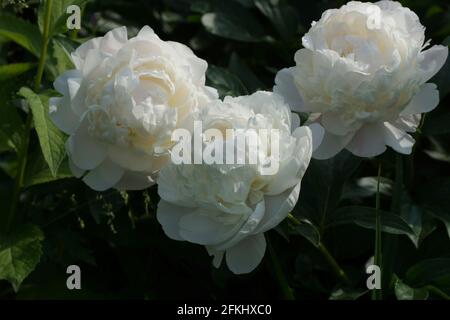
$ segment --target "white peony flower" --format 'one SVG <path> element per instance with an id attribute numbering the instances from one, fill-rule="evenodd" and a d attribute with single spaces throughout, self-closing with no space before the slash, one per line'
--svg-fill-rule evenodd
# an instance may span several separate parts
<path id="1" fill-rule="evenodd" d="M 198 108 L 212 98 L 217 99 L 216 90 L 205 86 L 205 74 L 207 63 L 195 56 L 189 48 L 179 43 L 161 40 L 150 27 L 144 26 L 135 38 L 127 39 L 127 29 L 123 27 L 112 30 L 103 37 L 92 39 L 80 46 L 71 56 L 76 69 L 67 71 L 55 81 L 54 87 L 63 97 L 51 98 L 50 103 L 50 115 L 56 126 L 69 135 L 66 146 L 73 174 L 78 177 L 84 176 L 83 180 L 93 189 L 101 191 L 114 187 L 120 189 L 143 189 L 154 183 L 154 174 L 168 161 L 168 150 L 171 145 L 171 134 L 173 130 L 183 125 Z"/>
<path id="2" fill-rule="evenodd" d="M 312 140 L 310 127 L 299 127 L 299 118 L 291 112 L 281 96 L 267 92 L 257 92 L 252 95 L 234 98 L 230 97 L 210 103 L 202 111 L 200 116 L 204 130 L 215 128 L 222 132 L 228 129 L 256 130 L 260 129 L 279 130 L 279 170 L 273 175 L 261 175 L 262 167 L 266 162 L 264 158 L 254 164 L 184 164 L 176 165 L 172 163 L 162 169 L 157 180 L 161 199 L 157 212 L 157 218 L 169 238 L 205 245 L 209 254 L 214 256 L 213 265 L 219 267 L 224 256 L 229 269 L 236 274 L 251 272 L 262 260 L 266 247 L 264 232 L 278 225 L 294 207 L 298 199 L 301 180 L 308 166 L 312 152 Z M 269 159 L 275 142 L 271 141 L 265 154 Z M 297 127 L 295 131 L 290 131 L 293 126 Z M 204 151 L 210 142 L 206 141 Z"/>
<path id="3" fill-rule="evenodd" d="M 310 31 L 301 39 L 304 47 L 295 54 L 296 67 L 281 70 L 276 77 L 274 91 L 284 96 L 294 110 L 311 113 L 311 119 L 321 124 L 326 131 L 322 144 L 312 155 L 316 158 L 323 159 L 332 157 L 344 148 L 361 157 L 372 157 L 385 152 L 386 145 L 401 153 L 409 154 L 415 141 L 409 134 L 417 129 L 422 113 L 430 111 L 438 105 L 439 95 L 435 85 L 427 82 L 444 64 L 448 54 L 448 48 L 440 45 L 424 50 L 429 44 L 424 41 L 424 29 L 415 13 L 392 0 L 373 3 L 350 2 L 339 9 L 326 10 L 318 22 L 313 22 Z"/>

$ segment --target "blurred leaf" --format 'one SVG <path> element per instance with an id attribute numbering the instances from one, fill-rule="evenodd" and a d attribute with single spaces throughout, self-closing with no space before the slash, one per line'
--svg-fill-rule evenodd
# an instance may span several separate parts
<path id="1" fill-rule="evenodd" d="M 12 231 L 11 234 L 0 236 L 0 279 L 8 280 L 12 284 L 15 291 L 17 292 L 22 282 L 34 269 L 39 262 L 42 251 L 42 247 L 41 243 L 44 238 L 42 231 L 37 226 L 29 225 L 22 225 L 17 229 Z"/>
<path id="2" fill-rule="evenodd" d="M 15 63 L 13 64 L 9 64 L 0 66 L 0 82 L 3 81 L 13 78 L 30 70 L 35 67 L 35 63 Z"/>
<path id="3" fill-rule="evenodd" d="M 399 279 L 397 279 L 395 283 L 395 294 L 398 300 L 426 300 L 429 296 L 429 291 L 423 288 L 419 289 L 415 289 L 409 286 L 404 283 Z"/>
<path id="4" fill-rule="evenodd" d="M 8 103 L 4 106 L 0 101 L 0 110 L 1 114 L 0 121 L 0 140 L 3 144 L 8 146 L 17 152 L 21 149 L 21 143 L 24 132 L 24 126 L 22 121 L 15 107 Z"/>
<path id="5" fill-rule="evenodd" d="M 255 0 L 255 4 L 258 9 L 269 19 L 279 34 L 283 39 L 288 40 L 297 37 L 299 33 L 300 19 L 295 9 L 289 5 L 284 2 L 280 1 L 266 0 Z"/>
<path id="6" fill-rule="evenodd" d="M 431 148 L 423 151 L 425 152 L 429 157 L 435 160 L 445 162 L 450 162 L 450 151 L 448 150 L 448 146 L 445 145 L 440 139 L 433 137 L 429 137 L 429 139 L 431 143 Z M 448 116 L 450 122 L 450 113 Z"/>
<path id="7" fill-rule="evenodd" d="M 53 176 L 56 177 L 61 164 L 66 155 L 65 148 L 65 141 L 66 139 L 64 134 L 56 128 L 49 118 L 48 101 L 48 97 L 43 95 L 40 96 L 36 94 L 28 88 L 24 87 L 18 93 L 27 100 L 31 109 L 42 152 Z"/>
<path id="8" fill-rule="evenodd" d="M 41 45 L 41 35 L 37 27 L 17 17 L 0 12 L 0 35 L 5 37 L 10 40 L 15 42 L 26 49 L 36 56 L 39 56 Z"/>
<path id="9" fill-rule="evenodd" d="M 450 178 L 448 177 L 431 180 L 430 182 L 429 182 L 420 186 L 417 191 L 417 197 L 420 204 L 426 211 L 444 223 L 446 227 L 449 236 L 450 238 L 450 196 L 449 198 L 450 190 Z"/>
<path id="10" fill-rule="evenodd" d="M 321 239 L 320 238 L 320 233 L 318 229 L 309 221 L 307 219 L 303 219 L 299 220 L 300 224 L 293 225 L 291 233 L 300 235 L 309 241 L 315 246 L 318 247 L 320 243 Z"/>
<path id="11" fill-rule="evenodd" d="M 357 300 L 368 292 L 368 290 L 354 289 L 345 289 L 339 288 L 331 293 L 330 300 Z"/>
<path id="12" fill-rule="evenodd" d="M 356 183 L 347 184 L 345 187 L 344 192 L 342 196 L 345 199 L 352 199 L 357 198 L 370 197 L 376 194 L 377 188 L 377 177 L 363 177 L 356 180 Z M 380 183 L 380 194 L 390 196 L 392 193 L 393 180 L 389 179 L 381 176 Z"/>
<path id="13" fill-rule="evenodd" d="M 415 286 L 420 287 L 427 285 L 435 285 L 440 288 L 450 288 L 450 258 L 437 258 L 433 259 L 424 260 L 420 262 L 408 269 L 405 280 L 409 283 Z"/>
<path id="14" fill-rule="evenodd" d="M 335 210 L 341 198 L 343 188 L 345 183 L 351 176 L 358 167 L 361 162 L 361 158 L 355 157 L 349 151 L 344 150 L 334 157 L 327 160 L 311 160 L 309 167 L 302 181 L 302 191 L 297 205 L 293 212 L 296 217 L 301 219 L 306 218 L 321 229 L 327 222 L 328 215 Z"/>
<path id="15" fill-rule="evenodd" d="M 358 206 L 349 206 L 337 209 L 329 218 L 327 227 L 345 224 L 355 224 L 362 227 L 375 230 L 375 216 L 376 210 L 375 208 Z M 405 220 L 400 216 L 384 211 L 380 211 L 381 217 L 381 223 L 382 231 L 391 234 L 406 235 L 414 237 L 415 236 L 414 232 Z"/>
<path id="16" fill-rule="evenodd" d="M 233 52 L 230 58 L 228 69 L 242 81 L 249 93 L 250 92 L 254 92 L 261 89 L 265 89 L 265 86 L 256 76 L 253 72 L 243 60 L 234 52 Z"/>
<path id="17" fill-rule="evenodd" d="M 226 4 L 218 5 L 213 8 L 214 12 L 207 13 L 202 16 L 201 21 L 206 30 L 211 33 L 218 36 L 229 39 L 246 42 L 259 42 L 264 40 L 264 31 L 262 26 L 252 14 L 252 13 L 237 3 L 228 1 Z"/>
<path id="18" fill-rule="evenodd" d="M 247 90 L 238 77 L 231 73 L 227 70 L 223 68 L 212 65 L 209 65 L 206 76 L 207 76 L 208 84 L 218 90 L 220 97 L 231 96 L 236 96 L 243 95 L 247 94 Z"/>
<path id="19" fill-rule="evenodd" d="M 402 194 L 401 202 L 400 215 L 413 231 L 415 235 L 407 235 L 412 240 L 416 247 L 418 247 L 420 239 L 422 232 L 422 220 L 423 212 L 422 208 L 413 202 L 409 194 L 405 190 Z"/>

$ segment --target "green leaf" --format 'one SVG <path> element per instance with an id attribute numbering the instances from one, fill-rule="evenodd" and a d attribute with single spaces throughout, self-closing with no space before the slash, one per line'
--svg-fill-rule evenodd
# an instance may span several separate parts
<path id="1" fill-rule="evenodd" d="M 23 20 L 14 16 L 3 13 L 0 13 L 0 36 L 4 36 L 10 40 L 15 42 L 36 56 L 39 56 L 40 48 L 41 48 L 42 38 L 38 28 L 30 23 Z"/>
<path id="2" fill-rule="evenodd" d="M 292 230 L 291 233 L 300 235 L 309 241 L 315 246 L 318 247 L 320 244 L 321 239 L 320 238 L 320 233 L 318 229 L 309 221 L 306 219 L 301 219 L 299 220 L 300 224 L 296 224 L 295 226 L 292 226 Z"/>
<path id="3" fill-rule="evenodd" d="M 227 2 L 226 4 L 218 5 L 213 8 L 214 12 L 207 13 L 202 16 L 201 21 L 206 30 L 211 33 L 218 36 L 229 39 L 246 42 L 259 42 L 265 39 L 262 25 L 258 21 L 252 14 L 252 13 L 237 3 Z"/>
<path id="4" fill-rule="evenodd" d="M 450 288 L 450 258 L 438 258 L 432 259 L 424 260 L 411 267 L 406 273 L 406 278 L 407 282 L 415 286 L 420 287 L 427 285 L 434 285 L 440 288 Z"/>
<path id="5" fill-rule="evenodd" d="M 15 63 L 13 64 L 9 64 L 0 66 L 0 81 L 3 81 L 14 78 L 34 68 L 35 64 L 36 63 Z"/>
<path id="6" fill-rule="evenodd" d="M 54 67 L 53 73 L 55 78 L 66 71 L 70 69 L 74 69 L 74 65 L 70 57 L 70 52 L 64 46 L 62 42 L 57 39 L 53 39 L 51 43 L 52 43 L 51 49 L 51 55 L 55 62 L 53 67 Z"/>
<path id="7" fill-rule="evenodd" d="M 378 177 L 361 177 L 354 182 L 356 183 L 347 184 L 345 187 L 344 192 L 342 196 L 345 199 L 351 199 L 369 197 L 376 195 L 377 189 Z M 380 194 L 388 196 L 391 196 L 392 192 L 393 182 L 389 179 L 381 176 L 380 181 Z"/>
<path id="8" fill-rule="evenodd" d="M 0 110 L 1 114 L 0 121 L 0 140 L 4 146 L 7 146 L 17 152 L 21 149 L 21 143 L 24 132 L 24 126 L 16 108 L 7 102 L 4 106 L 0 101 Z"/>
<path id="9" fill-rule="evenodd" d="M 332 292 L 332 293 L 329 299 L 332 300 L 357 300 L 368 292 L 368 290 L 354 289 L 341 289 L 341 288 Z"/>
<path id="10" fill-rule="evenodd" d="M 409 286 L 404 283 L 399 279 L 396 280 L 394 290 L 395 288 L 395 294 L 398 300 L 426 300 L 429 296 L 429 291 L 424 288 L 416 289 Z"/>
<path id="11" fill-rule="evenodd" d="M 223 68 L 212 65 L 209 65 L 207 72 L 208 85 L 212 86 L 218 90 L 220 97 L 231 96 L 236 96 L 248 94 L 247 90 L 238 77 L 231 73 L 227 70 Z"/>
<path id="12" fill-rule="evenodd" d="M 280 2 L 274 3 L 274 1 L 268 0 L 255 0 L 255 4 L 258 9 L 269 19 L 279 34 L 283 39 L 288 40 L 298 36 L 300 33 L 301 28 L 300 23 L 300 19 L 295 9 L 291 6 Z"/>
<path id="13" fill-rule="evenodd" d="M 67 30 L 67 20 L 69 16 L 66 12 L 67 8 L 71 5 L 76 5 L 82 8 L 90 0 L 60 0 L 56 1 L 53 1 L 51 9 L 50 18 L 50 29 L 49 36 L 68 31 Z M 45 6 L 45 1 L 41 1 L 38 11 L 38 23 L 41 34 L 43 31 L 43 25 Z"/>
<path id="14" fill-rule="evenodd" d="M 37 226 L 29 225 L 22 225 L 7 236 L 0 236 L 0 279 L 7 280 L 12 284 L 15 291 L 17 292 L 24 279 L 34 270 L 40 259 L 42 252 L 42 241 L 44 238 L 42 231 Z"/>
<path id="15" fill-rule="evenodd" d="M 450 190 L 450 178 L 446 177 L 431 180 L 431 181 L 420 186 L 417 191 L 417 196 L 419 203 L 424 210 L 439 220 L 443 222 L 447 230 L 448 234 L 450 238 L 450 196 L 449 198 Z"/>
<path id="16" fill-rule="evenodd" d="M 245 87 L 247 88 L 249 92 L 254 92 L 265 88 L 265 85 L 257 77 L 244 61 L 234 52 L 233 52 L 230 58 L 228 69 L 240 79 Z"/>
<path id="17" fill-rule="evenodd" d="M 53 177 L 56 177 L 60 166 L 66 155 L 65 148 L 65 135 L 60 130 L 55 127 L 49 118 L 48 103 L 48 97 L 44 95 L 38 95 L 28 88 L 24 87 L 18 93 L 25 98 L 29 104 L 32 112 L 35 126 L 43 155 L 49 167 Z"/>
<path id="18" fill-rule="evenodd" d="M 361 227 L 375 230 L 375 216 L 376 210 L 375 208 L 358 206 L 349 206 L 337 209 L 330 217 L 327 227 L 345 224 L 355 224 Z M 381 217 L 381 225 L 382 231 L 391 234 L 415 236 L 414 232 L 405 220 L 400 216 L 384 211 L 380 211 Z"/>
<path id="19" fill-rule="evenodd" d="M 302 181 L 302 191 L 298 203 L 293 213 L 298 218 L 306 218 L 315 225 L 321 228 L 326 224 L 328 216 L 335 210 L 341 199 L 344 185 L 358 167 L 361 162 L 361 158 L 355 157 L 349 152 L 345 150 L 329 160 L 311 160 L 309 167 Z"/>
<path id="20" fill-rule="evenodd" d="M 413 202 L 410 195 L 405 191 L 403 191 L 401 197 L 401 202 L 400 215 L 409 226 L 410 226 L 414 233 L 414 235 L 408 235 L 417 248 L 419 246 L 419 242 L 422 234 L 422 217 L 424 213 L 422 208 L 420 206 Z"/>
<path id="21" fill-rule="evenodd" d="M 63 179 L 71 178 L 73 176 L 69 167 L 68 160 L 67 158 L 62 162 L 59 168 L 58 172 L 55 177 L 50 170 L 48 165 L 43 157 L 42 152 L 34 152 L 30 157 L 27 168 L 24 184 L 25 188 L 40 184 L 52 182 Z"/>

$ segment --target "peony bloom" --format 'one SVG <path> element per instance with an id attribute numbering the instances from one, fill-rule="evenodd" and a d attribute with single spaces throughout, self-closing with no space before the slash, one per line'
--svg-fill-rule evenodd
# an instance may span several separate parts
<path id="1" fill-rule="evenodd" d="M 285 218 L 295 205 L 298 199 L 301 180 L 308 166 L 312 152 L 312 140 L 310 127 L 299 127 L 299 118 L 291 112 L 281 96 L 267 92 L 257 92 L 252 95 L 234 98 L 230 97 L 210 103 L 201 112 L 200 117 L 204 130 L 215 128 L 222 132 L 228 129 L 256 130 L 260 129 L 279 130 L 279 141 L 271 140 L 260 161 L 253 164 L 182 164 L 176 165 L 172 163 L 161 170 L 158 179 L 159 193 L 161 200 L 158 206 L 157 217 L 167 235 L 172 239 L 187 241 L 205 246 L 209 254 L 214 256 L 213 263 L 218 268 L 224 256 L 229 269 L 236 274 L 251 272 L 262 260 L 266 247 L 264 232 L 276 226 Z M 262 175 L 262 166 L 267 165 L 267 160 L 274 161 L 271 157 L 275 142 L 279 142 L 279 166 L 275 174 Z M 224 133 L 224 146 L 231 142 Z M 206 139 L 204 150 L 212 142 Z M 292 133 L 291 127 L 297 127 Z M 238 148 L 234 149 L 237 155 Z"/>
<path id="2" fill-rule="evenodd" d="M 101 191 L 114 187 L 120 189 L 143 189 L 153 184 L 155 173 L 168 161 L 168 151 L 171 145 L 171 134 L 174 129 L 182 126 L 198 108 L 212 98 L 218 98 L 215 90 L 205 86 L 205 74 L 207 63 L 195 56 L 189 48 L 179 43 L 161 40 L 147 25 L 133 38 L 127 40 L 127 29 L 123 27 L 112 30 L 104 36 L 87 41 L 72 54 L 72 59 L 76 69 L 67 71 L 55 80 L 54 87 L 63 96 L 50 99 L 50 115 L 56 126 L 69 135 L 66 147 L 73 174 L 78 177 L 84 176 L 83 180 L 93 189 Z"/>
<path id="3" fill-rule="evenodd" d="M 440 45 L 426 49 L 429 43 L 425 42 L 424 29 L 415 13 L 392 0 L 373 3 L 350 2 L 339 9 L 326 10 L 318 22 L 313 22 L 310 30 L 302 39 L 303 47 L 295 55 L 296 66 L 281 70 L 276 77 L 274 91 L 284 96 L 287 101 L 294 110 L 311 113 L 310 121 L 318 122 L 325 128 L 325 134 L 322 144 L 313 154 L 314 158 L 323 159 L 332 157 L 344 148 L 361 157 L 371 157 L 383 153 L 388 145 L 402 154 L 410 154 L 415 140 L 407 133 L 415 132 L 421 119 L 421 113 L 429 112 L 438 105 L 439 95 L 435 85 L 427 82 L 444 64 L 448 54 L 448 48 Z"/>

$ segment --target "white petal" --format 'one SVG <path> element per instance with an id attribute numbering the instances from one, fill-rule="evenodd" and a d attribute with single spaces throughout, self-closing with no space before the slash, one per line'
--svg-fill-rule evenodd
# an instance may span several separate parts
<path id="1" fill-rule="evenodd" d="M 383 124 L 379 123 L 372 124 L 367 124 L 357 131 L 350 142 L 346 147 L 350 151 L 355 155 L 361 157 L 374 157 L 378 155 L 383 153 L 386 149 L 384 137 L 384 128 Z"/>
<path id="2" fill-rule="evenodd" d="M 190 48 L 183 44 L 178 42 L 168 41 L 166 42 L 172 46 L 179 56 L 188 63 L 193 78 L 193 82 L 199 85 L 204 84 L 205 80 L 205 75 L 208 65 L 206 61 L 195 56 L 193 52 Z"/>
<path id="3" fill-rule="evenodd" d="M 325 132 L 322 142 L 317 149 L 313 152 L 313 158 L 321 160 L 330 158 L 334 156 L 342 150 L 349 142 L 352 138 L 354 134 L 349 134 L 345 136 L 340 136 L 334 135 L 326 131 Z"/>
<path id="4" fill-rule="evenodd" d="M 324 128 L 318 123 L 312 123 L 308 125 L 312 133 L 312 150 L 314 151 L 318 149 L 318 148 L 321 144 L 324 138 L 325 132 Z"/>
<path id="5" fill-rule="evenodd" d="M 298 114 L 294 113 L 292 113 L 291 116 L 291 130 L 293 131 L 298 127 L 300 126 L 301 122 L 301 120 Z"/>
<path id="6" fill-rule="evenodd" d="M 421 60 L 419 63 L 420 68 L 424 71 L 424 78 L 423 82 L 427 82 L 430 79 L 441 69 L 445 62 L 448 56 L 448 46 L 436 45 L 421 53 Z"/>
<path id="7" fill-rule="evenodd" d="M 190 213 L 189 209 L 175 205 L 161 199 L 158 204 L 157 213 L 157 220 L 161 225 L 166 235 L 171 239 L 180 241 L 184 240 L 181 236 L 179 232 L 179 222 L 181 218 L 185 215 Z"/>
<path id="8" fill-rule="evenodd" d="M 281 69 L 277 74 L 275 80 L 275 85 L 272 91 L 282 96 L 293 111 L 304 112 L 308 111 L 304 107 L 304 103 L 294 81 L 294 76 L 293 78 L 292 73 L 295 69 L 295 67 Z"/>
<path id="9" fill-rule="evenodd" d="M 266 242 L 263 234 L 257 234 L 257 235 L 249 237 L 245 239 L 240 242 L 235 246 L 231 248 L 226 251 L 226 260 L 228 268 L 235 274 L 243 274 L 248 273 L 252 271 L 259 265 L 263 258 L 265 253 L 266 247 Z"/>
<path id="10" fill-rule="evenodd" d="M 311 131 L 309 127 L 306 126 L 297 128 L 292 135 L 297 138 L 297 142 L 295 150 L 293 152 L 293 156 L 287 161 L 280 162 L 280 167 L 275 177 L 267 187 L 266 194 L 275 195 L 282 193 L 287 189 L 295 186 L 303 176 L 309 164 L 312 153 L 312 142 Z"/>
<path id="11" fill-rule="evenodd" d="M 141 151 L 131 148 L 114 145 L 108 145 L 108 154 L 112 161 L 113 161 L 124 168 L 128 170 L 135 171 L 146 171 L 150 172 L 152 168 L 153 157 Z"/>
<path id="12" fill-rule="evenodd" d="M 260 224 L 256 230 L 254 230 L 254 233 L 262 233 L 267 231 L 275 227 L 282 221 L 283 221 L 292 210 L 295 206 L 298 200 L 300 189 L 301 184 L 299 182 L 295 187 L 288 190 L 279 195 L 273 196 L 265 196 L 265 202 L 266 208 L 264 217 Z"/>
<path id="13" fill-rule="evenodd" d="M 401 115 L 405 115 L 418 114 L 428 112 L 434 109 L 439 103 L 439 93 L 435 84 L 431 83 L 427 83 L 422 85 L 418 93 L 414 96 L 410 102 L 406 107 L 401 113 Z"/>
<path id="14" fill-rule="evenodd" d="M 84 65 L 84 61 L 88 52 L 94 49 L 98 49 L 100 45 L 102 38 L 103 37 L 96 37 L 85 42 L 76 49 L 71 55 L 73 61 L 77 69 L 82 69 L 83 65 Z"/>
<path id="15" fill-rule="evenodd" d="M 109 160 L 105 160 L 102 164 L 89 172 L 83 179 L 84 182 L 93 189 L 97 191 L 104 191 L 114 187 L 116 183 L 120 180 L 124 173 L 123 169 Z"/>
<path id="16" fill-rule="evenodd" d="M 143 27 L 142 28 L 139 32 L 136 37 L 139 38 L 147 38 L 152 39 L 155 35 L 154 30 L 150 27 L 147 25 Z"/>
<path id="17" fill-rule="evenodd" d="M 69 70 L 67 71 L 66 71 L 61 75 L 57 77 L 53 84 L 55 90 L 64 95 L 69 95 L 69 92 L 68 81 L 72 79 L 77 81 L 81 81 L 81 77 L 82 75 L 80 71 L 78 70 Z"/>
<path id="18" fill-rule="evenodd" d="M 190 242 L 205 245 L 215 245 L 225 241 L 233 236 L 239 228 L 241 223 L 238 222 L 239 217 L 233 217 L 236 221 L 226 224 L 217 218 L 221 213 L 212 209 L 204 208 L 197 208 L 189 214 L 185 215 L 180 219 L 179 224 L 180 229 L 179 234 L 186 240 Z"/>
<path id="19" fill-rule="evenodd" d="M 384 123 L 385 129 L 384 133 L 385 143 L 396 151 L 403 154 L 411 154 L 413 145 L 414 145 L 415 141 L 409 134 L 404 131 L 397 128 L 391 124 L 387 122 Z"/>
<path id="20" fill-rule="evenodd" d="M 243 224 L 239 225 L 239 229 L 237 233 L 229 240 L 224 242 L 219 245 L 215 246 L 215 249 L 220 250 L 224 250 L 230 248 L 234 246 L 242 240 L 249 236 L 253 234 L 255 229 L 258 227 L 264 216 L 265 212 L 265 201 L 260 201 L 256 206 L 253 212 Z"/>
<path id="21" fill-rule="evenodd" d="M 49 116 L 53 123 L 62 131 L 69 135 L 74 133 L 76 129 L 79 125 L 79 118 L 73 111 L 68 97 L 51 97 L 49 100 Z"/>
<path id="22" fill-rule="evenodd" d="M 77 167 L 73 162 L 70 157 L 69 158 L 68 163 L 69 161 L 69 167 L 71 171 L 73 176 L 77 178 L 79 178 L 83 176 L 85 172 L 86 171 L 82 169 Z"/>
<path id="23" fill-rule="evenodd" d="M 85 117 L 75 133 L 67 139 L 66 146 L 66 150 L 68 151 L 69 155 L 76 166 L 84 170 L 91 170 L 95 168 L 105 160 L 107 153 L 107 146 L 88 134 L 88 119 Z"/>
<path id="24" fill-rule="evenodd" d="M 221 250 L 222 251 L 216 250 L 212 247 L 208 246 L 205 246 L 205 247 L 207 251 L 210 256 L 214 256 L 212 263 L 215 268 L 219 268 L 223 259 L 223 257 L 225 253 L 225 251 Z"/>
<path id="25" fill-rule="evenodd" d="M 421 114 L 410 114 L 412 115 L 408 115 L 400 116 L 393 124 L 394 126 L 404 131 L 409 132 L 415 132 L 417 129 L 420 123 L 421 119 Z"/>
<path id="26" fill-rule="evenodd" d="M 321 122 L 321 123 L 326 130 L 331 133 L 336 135 L 343 136 L 349 133 L 350 129 L 347 124 L 343 122 L 341 117 L 340 114 L 331 112 L 327 112 L 323 114 L 322 113 Z"/>

